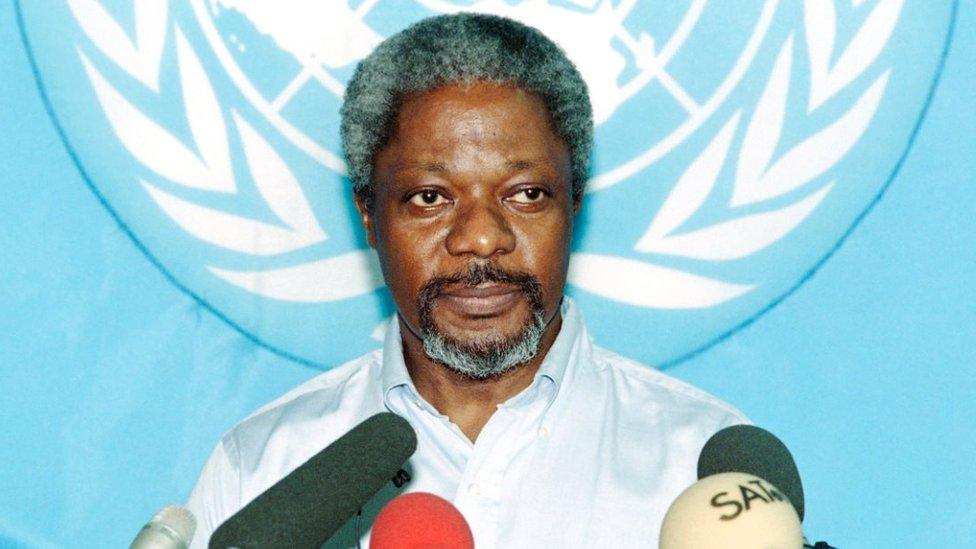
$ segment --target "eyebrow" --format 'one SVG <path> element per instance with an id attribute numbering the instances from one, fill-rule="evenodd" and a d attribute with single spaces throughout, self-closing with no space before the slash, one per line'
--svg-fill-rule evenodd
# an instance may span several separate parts
<path id="1" fill-rule="evenodd" d="M 406 168 L 415 167 L 425 172 L 440 173 L 446 173 L 450 171 L 446 163 L 442 162 L 423 162 L 412 165 L 408 164 Z M 506 162 L 505 166 L 512 170 L 519 171 L 538 167 L 541 163 L 535 160 L 519 159 L 521 160 L 511 160 Z"/>
<path id="2" fill-rule="evenodd" d="M 445 173 L 449 172 L 447 165 L 443 162 L 424 162 L 419 165 L 419 168 L 423 171 L 427 172 L 440 173 Z"/>
<path id="3" fill-rule="evenodd" d="M 514 160 L 506 162 L 506 166 L 511 169 L 519 171 L 534 168 L 539 166 L 539 162 L 532 160 Z"/>

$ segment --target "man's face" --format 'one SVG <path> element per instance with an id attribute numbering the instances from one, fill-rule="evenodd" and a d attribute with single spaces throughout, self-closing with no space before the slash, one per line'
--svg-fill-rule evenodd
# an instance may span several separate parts
<path id="1" fill-rule="evenodd" d="M 533 328 L 551 341 L 558 324 L 552 321 L 559 309 L 567 270 L 575 204 L 571 195 L 570 158 L 566 145 L 554 134 L 545 105 L 538 97 L 512 87 L 479 82 L 466 87 L 447 86 L 405 99 L 401 106 L 393 137 L 377 154 L 374 163 L 375 198 L 372 212 L 360 208 L 370 243 L 378 251 L 384 277 L 399 310 L 405 337 L 415 337 L 421 341 L 434 335 L 465 350 L 484 353 L 520 343 Z"/>

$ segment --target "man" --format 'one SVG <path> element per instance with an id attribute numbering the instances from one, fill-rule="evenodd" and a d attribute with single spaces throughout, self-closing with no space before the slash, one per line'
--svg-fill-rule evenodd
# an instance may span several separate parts
<path id="1" fill-rule="evenodd" d="M 591 345 L 578 308 L 563 296 L 575 216 L 580 209 L 592 136 L 592 116 L 584 82 L 557 46 L 535 30 L 506 19 L 464 14 L 427 19 L 387 40 L 360 64 L 347 90 L 342 116 L 342 135 L 356 201 L 370 246 L 375 248 L 399 315 L 390 325 L 383 348 L 323 374 L 261 409 L 223 436 L 203 472 L 188 504 L 202 525 L 193 545 L 203 546 L 213 529 L 261 492 L 365 418 L 387 409 L 407 419 L 417 432 L 420 446 L 408 464 L 413 477 L 403 490 L 433 492 L 453 502 L 469 521 L 478 547 L 656 547 L 661 520 L 673 499 L 694 481 L 697 456 L 707 438 L 722 427 L 745 421 L 741 414 L 716 399 L 652 369 Z M 363 537 L 379 507 L 395 494 L 391 484 L 363 509 Z M 356 526 L 350 523 L 330 542 L 338 546 L 356 545 Z"/>

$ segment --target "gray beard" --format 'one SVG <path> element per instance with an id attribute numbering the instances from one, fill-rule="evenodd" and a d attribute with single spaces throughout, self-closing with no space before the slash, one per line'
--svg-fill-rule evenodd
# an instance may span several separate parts
<path id="1" fill-rule="evenodd" d="M 466 271 L 432 279 L 425 284 L 418 296 L 418 306 L 421 334 L 425 352 L 430 359 L 458 373 L 471 378 L 481 380 L 499 375 L 529 361 L 536 356 L 546 325 L 540 284 L 536 278 L 527 273 L 504 271 L 490 264 L 472 264 Z M 487 337 L 471 342 L 463 343 L 444 334 L 433 320 L 433 311 L 437 297 L 446 285 L 453 284 L 475 286 L 485 282 L 501 282 L 518 286 L 527 300 L 532 314 L 516 335 L 509 337 Z"/>
<path id="2" fill-rule="evenodd" d="M 526 363 L 537 355 L 545 326 L 545 319 L 542 311 L 534 310 L 531 319 L 524 325 L 519 333 L 509 338 L 488 338 L 465 344 L 443 335 L 436 328 L 423 334 L 423 343 L 425 352 L 430 359 L 458 373 L 471 378 L 481 380 L 500 375 L 522 364 Z"/>

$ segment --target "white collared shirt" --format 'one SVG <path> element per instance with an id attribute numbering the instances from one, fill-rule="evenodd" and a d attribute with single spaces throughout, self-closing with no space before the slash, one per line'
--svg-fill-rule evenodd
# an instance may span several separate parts
<path id="1" fill-rule="evenodd" d="M 741 413 L 718 399 L 660 372 L 592 345 L 576 306 L 567 297 L 562 307 L 562 329 L 529 387 L 497 408 L 473 444 L 459 428 L 418 395 L 405 367 L 397 321 L 391 321 L 383 348 L 314 378 L 255 412 L 223 436 L 202 472 L 187 505 L 199 521 L 192 548 L 205 547 L 213 530 L 255 497 L 366 418 L 386 410 L 406 418 L 418 433 L 418 448 L 405 467 L 413 479 L 399 491 L 390 483 L 364 506 L 360 526 L 363 548 L 368 546 L 368 528 L 383 505 L 401 491 L 428 491 L 451 501 L 467 519 L 479 549 L 521 547 L 657 547 L 661 520 L 674 499 L 696 480 L 697 457 L 709 436 L 725 426 L 748 422 Z M 353 517 L 326 546 L 355 547 L 357 520 Z"/>

